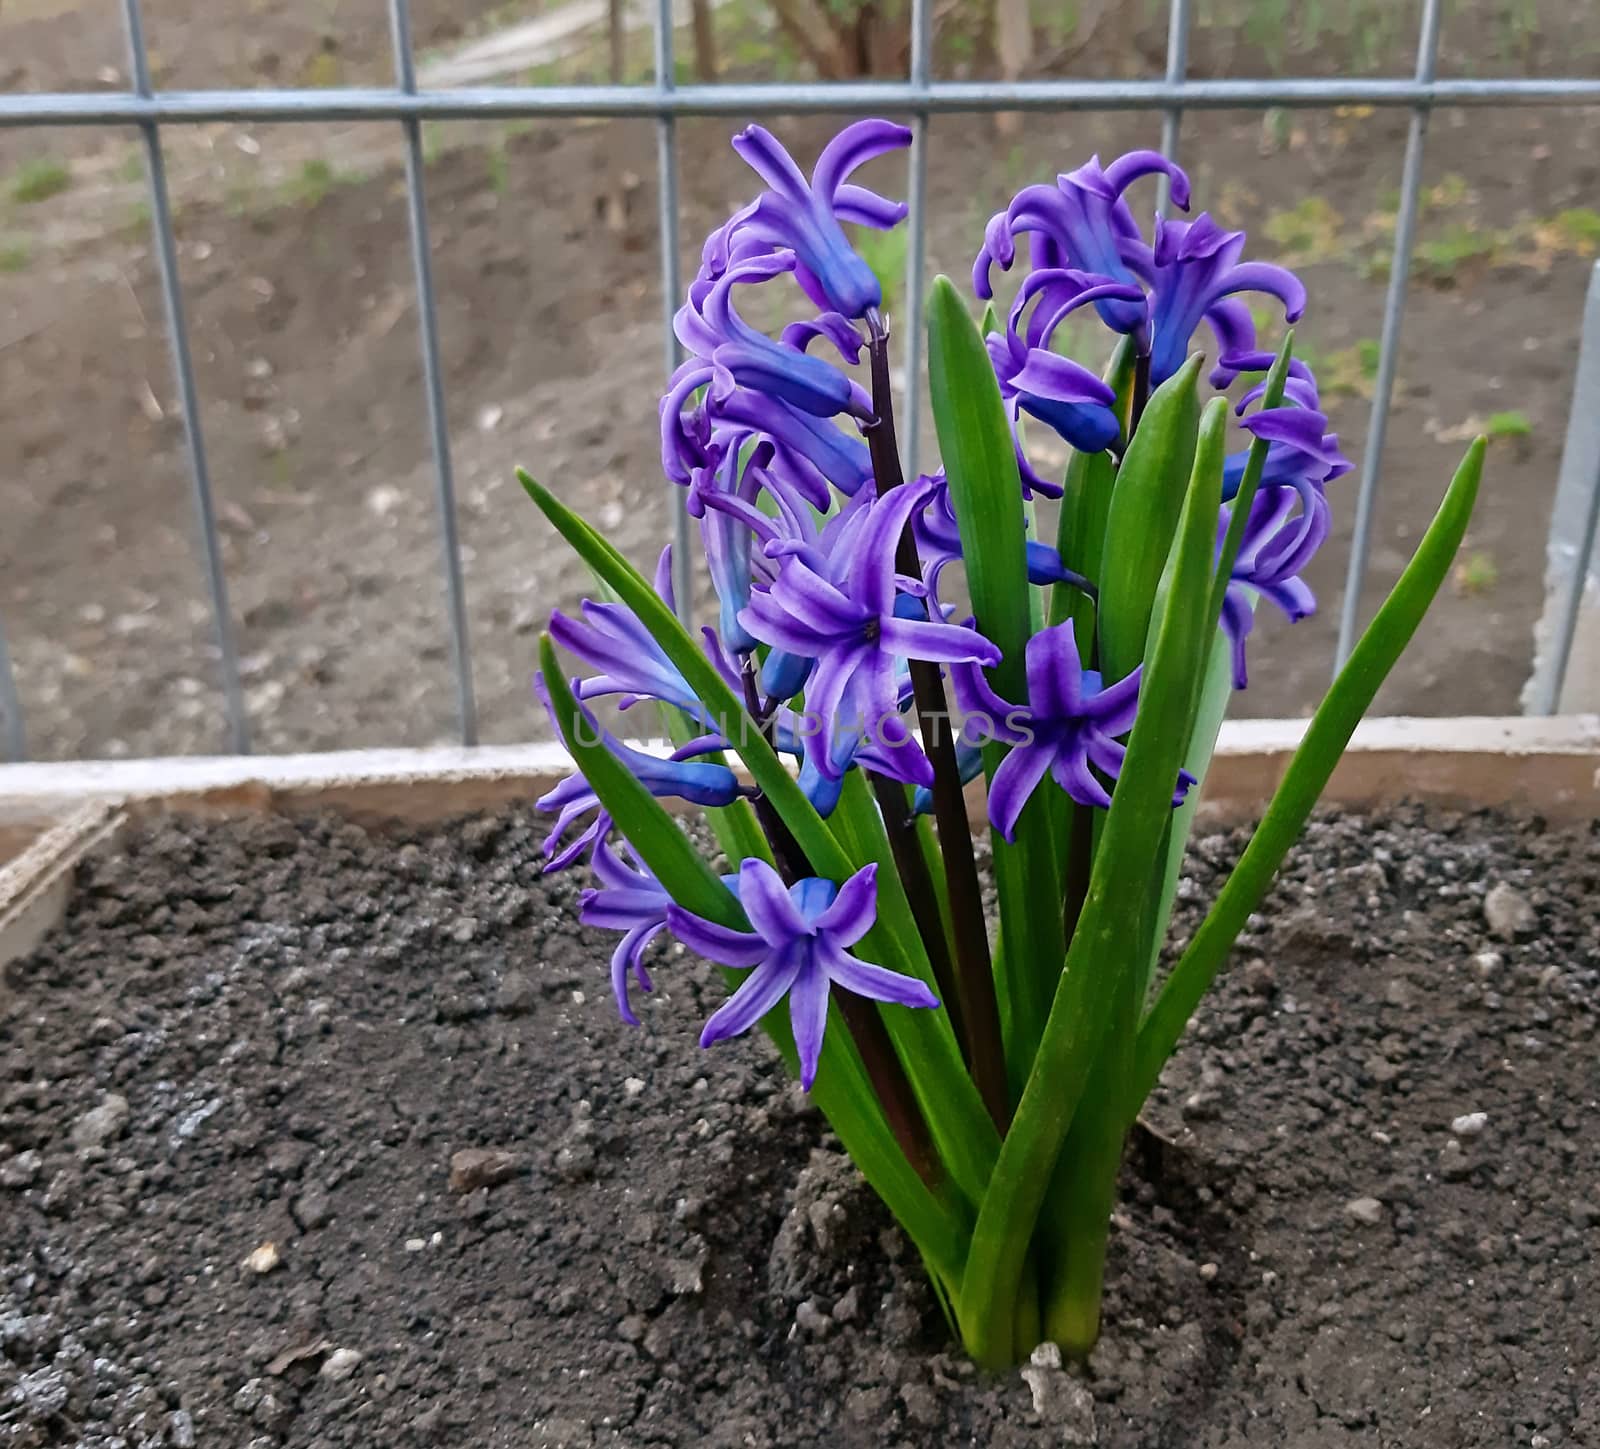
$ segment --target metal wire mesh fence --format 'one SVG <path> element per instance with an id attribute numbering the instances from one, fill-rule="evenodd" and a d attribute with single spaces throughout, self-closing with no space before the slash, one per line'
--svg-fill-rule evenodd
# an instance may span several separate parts
<path id="1" fill-rule="evenodd" d="M 229 743 L 236 753 L 249 750 L 249 731 L 183 302 L 161 139 L 161 127 L 224 121 L 394 121 L 403 131 L 408 215 L 428 419 L 434 462 L 446 626 L 454 673 L 459 736 L 464 744 L 476 744 L 478 732 L 425 198 L 421 125 L 424 120 L 559 117 L 650 117 L 656 132 L 665 372 L 679 360 L 670 322 L 681 287 L 676 120 L 685 115 L 897 112 L 912 117 L 907 255 L 907 467 L 915 469 L 925 257 L 929 117 L 934 114 L 1036 111 L 1134 111 L 1161 115 L 1163 151 L 1175 158 L 1185 110 L 1363 105 L 1410 110 L 1374 392 L 1358 491 L 1354 538 L 1340 615 L 1337 660 L 1341 664 L 1354 644 L 1367 568 L 1421 193 L 1423 155 L 1429 116 L 1437 106 L 1600 105 L 1600 79 L 1440 79 L 1436 74 L 1443 0 L 1423 0 L 1414 74 L 1410 79 L 1189 79 L 1186 72 L 1194 0 L 1170 0 L 1165 73 L 1160 80 L 934 81 L 931 74 L 933 0 L 911 0 L 908 78 L 856 83 L 678 86 L 675 82 L 672 0 L 654 0 L 654 82 L 645 86 L 519 86 L 418 90 L 408 0 L 389 0 L 395 77 L 391 88 L 276 90 L 155 91 L 138 0 L 123 0 L 131 87 L 120 93 L 59 93 L 0 96 L 0 127 L 117 125 L 135 128 L 142 137 L 156 259 L 184 428 L 196 523 L 218 653 Z M 20 699 L 0 626 L 0 750 L 20 761 L 26 748 Z M 673 507 L 678 569 L 688 567 L 687 522 L 679 490 L 663 488 L 663 507 Z M 1575 615 L 1586 579 L 1585 554 L 1572 574 L 1561 618 Z M 1558 678 L 1573 631 L 1559 631 Z M 688 580 L 678 578 L 677 599 L 690 600 Z"/>

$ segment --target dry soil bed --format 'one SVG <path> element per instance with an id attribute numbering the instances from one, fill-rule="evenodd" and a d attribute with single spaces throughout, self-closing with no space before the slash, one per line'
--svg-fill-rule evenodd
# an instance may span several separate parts
<path id="1" fill-rule="evenodd" d="M 663 959 L 638 1032 L 617 1023 L 604 976 L 604 941 L 572 924 L 574 879 L 537 877 L 538 821 L 517 814 L 402 837 L 335 822 L 157 823 L 83 868 L 73 915 L 38 953 L 7 970 L 0 1013 L 0 1445 L 33 1445 L 914 1446 L 1185 1446 L 1576 1446 L 1600 1442 L 1600 1273 L 1591 1254 L 1600 1211 L 1595 1055 L 1600 833 L 1401 811 L 1316 823 L 1170 1070 L 1128 1163 L 1113 1239 L 1106 1337 L 1085 1373 L 980 1378 L 948 1344 L 905 1245 L 758 1040 L 698 1051 L 694 1031 L 717 991 L 690 958 Z M 1242 840 L 1225 833 L 1197 841 L 1176 933 L 1190 931 Z"/>

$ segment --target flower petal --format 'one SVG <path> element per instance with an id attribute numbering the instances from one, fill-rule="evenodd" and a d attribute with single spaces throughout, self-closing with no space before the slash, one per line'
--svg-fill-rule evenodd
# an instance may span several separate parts
<path id="1" fill-rule="evenodd" d="M 816 953 L 822 967 L 833 983 L 866 999 L 913 1007 L 938 1007 L 939 1000 L 929 987 L 919 979 L 861 960 L 839 948 L 833 939 L 817 943 Z"/>
<path id="2" fill-rule="evenodd" d="M 913 135 L 908 127 L 882 119 L 870 118 L 858 121 L 846 127 L 830 140 L 821 153 L 813 170 L 812 189 L 825 203 L 833 205 L 838 188 L 861 164 L 891 151 L 909 147 Z"/>
<path id="3" fill-rule="evenodd" d="M 723 1005 L 716 1010 L 704 1025 L 699 1040 L 701 1047 L 706 1048 L 718 1041 L 743 1034 L 757 1024 L 793 987 L 796 977 L 795 960 L 799 951 L 794 946 L 761 962 Z"/>
<path id="4" fill-rule="evenodd" d="M 869 864 L 851 875 L 840 887 L 831 904 L 814 918 L 812 924 L 820 932 L 826 932 L 841 948 L 853 945 L 872 927 L 876 918 L 876 864 Z"/>
<path id="5" fill-rule="evenodd" d="M 770 949 L 766 941 L 756 933 L 736 931 L 701 918 L 676 905 L 667 909 L 667 922 L 676 937 L 697 954 L 711 961 L 737 968 L 750 968 L 767 955 Z"/>
<path id="6" fill-rule="evenodd" d="M 772 865 L 756 856 L 742 861 L 739 870 L 739 896 L 752 926 L 774 948 L 809 933 L 809 924 L 799 912 L 782 880 Z"/>
<path id="7" fill-rule="evenodd" d="M 794 953 L 804 959 L 790 987 L 790 1008 L 791 1024 L 800 1066 L 800 1079 L 803 1088 L 809 1091 L 814 1082 L 827 1021 L 830 991 L 828 978 L 815 960 L 812 942 L 795 944 Z"/>
<path id="8" fill-rule="evenodd" d="M 1051 765 L 1056 752 L 1056 746 L 1043 740 L 1013 747 L 996 770 L 989 788 L 988 811 L 991 823 L 1007 841 L 1012 841 L 1021 811 Z"/>

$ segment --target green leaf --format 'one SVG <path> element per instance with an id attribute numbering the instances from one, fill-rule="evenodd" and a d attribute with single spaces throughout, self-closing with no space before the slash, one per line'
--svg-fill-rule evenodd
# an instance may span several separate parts
<path id="1" fill-rule="evenodd" d="M 680 906 L 717 923 L 740 931 L 749 926 L 736 899 L 707 864 L 667 810 L 600 740 L 585 722 L 558 661 L 549 634 L 543 634 L 539 642 L 540 665 L 563 742 L 605 810 L 647 866 Z"/>
<path id="2" fill-rule="evenodd" d="M 1210 586 L 1220 494 L 1220 470 L 1196 469 L 1184 498 L 1172 551 L 1173 560 L 1141 692 L 1140 708 L 1095 858 L 1082 915 L 1070 946 L 1038 1052 L 977 1221 L 960 1298 L 964 1342 L 980 1363 L 996 1367 L 1011 1357 L 1011 1319 L 1023 1262 L 1062 1145 L 1098 1057 L 1119 996 L 1128 989 L 1129 973 L 1144 970 L 1143 931 L 1130 928 L 1147 908 L 1153 868 L 1172 813 L 1171 799 L 1186 741 L 1172 721 L 1187 719 L 1209 635 L 1204 609 Z"/>
<path id="3" fill-rule="evenodd" d="M 634 613 L 678 669 L 795 837 L 816 875 L 841 883 L 862 864 L 845 850 L 811 804 L 723 678 L 651 585 L 605 538 L 523 471 L 518 474 L 521 484 L 554 525 Z M 974 1199 L 983 1191 L 993 1159 L 994 1128 L 975 1087 L 963 1071 L 951 1071 L 941 1040 L 954 1041 L 942 1012 L 935 1014 L 924 1009 L 889 1006 L 882 1011 L 892 1036 L 905 1035 L 920 1044 L 901 1057 L 920 1099 L 941 1101 L 941 1109 L 928 1123 L 950 1173 Z M 932 977 L 924 951 L 919 959 L 905 958 L 892 931 L 880 923 L 863 940 L 858 954 L 903 973 Z"/>
<path id="4" fill-rule="evenodd" d="M 817 874 L 840 882 L 855 868 L 728 684 L 655 589 L 606 538 L 521 469 L 518 480 L 554 526 L 637 617 L 674 664 L 705 707 L 718 732 L 723 734 L 794 836 Z"/>
<path id="5" fill-rule="evenodd" d="M 1146 969 L 1138 996 L 1142 1004 L 1148 992 L 1168 929 L 1188 839 L 1203 795 L 1205 778 L 1233 691 L 1231 646 L 1227 636 L 1219 630 L 1213 635 L 1209 656 L 1200 691 L 1199 704 L 1182 767 L 1196 779 L 1181 807 L 1175 812 L 1165 850 L 1154 919 L 1155 927 Z"/>
<path id="6" fill-rule="evenodd" d="M 1174 375 L 1153 392 L 1120 466 L 1108 514 L 1103 555 L 1098 628 L 1102 670 L 1107 681 L 1121 680 L 1143 659 L 1159 581 L 1171 549 L 1193 463 L 1199 416 L 1197 381 L 1202 359 L 1196 354 Z"/>
<path id="7" fill-rule="evenodd" d="M 1425 535 L 1392 592 L 1370 624 L 1316 712 L 1264 816 L 1209 913 L 1163 987 L 1140 1029 L 1128 1108 L 1130 1117 L 1146 1098 L 1200 1000 L 1223 965 L 1241 928 L 1263 897 L 1286 853 L 1296 840 L 1351 737 L 1378 690 L 1420 624 L 1448 573 L 1470 520 L 1482 473 L 1487 439 L 1480 437 L 1471 445 Z"/>
<path id="8" fill-rule="evenodd" d="M 1001 650 L 1001 662 L 988 674 L 1000 697 L 1019 704 L 1027 700 L 1025 649 L 1033 630 L 1027 579 L 1025 510 L 1014 444 L 993 367 L 979 332 L 950 279 L 940 276 L 934 284 L 928 312 L 930 400 L 960 537 L 977 627 Z M 1048 798 L 1040 791 L 1024 810 L 1013 843 L 993 835 L 994 872 L 1004 935 L 994 966 L 1010 1072 L 1023 1075 L 1038 1038 L 1060 960 L 1061 939 L 1057 912 L 1040 906 L 1059 892 Z M 983 751 L 989 778 L 1007 751 L 993 744 Z"/>
<path id="9" fill-rule="evenodd" d="M 958 292 L 947 277 L 939 276 L 933 284 L 928 311 L 930 401 L 962 543 L 969 589 L 979 629 L 1002 650 L 1003 659 L 990 675 L 1000 694 L 1015 702 L 1027 698 L 1022 652 L 1031 632 L 1026 580 L 1025 519 L 1020 476 L 1006 413 L 992 365 L 982 339 Z"/>
<path id="10" fill-rule="evenodd" d="M 1128 438 L 1133 410 L 1133 401 L 1139 372 L 1140 352 L 1135 338 L 1125 334 L 1117 344 L 1103 377 L 1114 394 L 1113 409 L 1120 423 L 1122 432 L 1121 440 L 1124 450 Z"/>

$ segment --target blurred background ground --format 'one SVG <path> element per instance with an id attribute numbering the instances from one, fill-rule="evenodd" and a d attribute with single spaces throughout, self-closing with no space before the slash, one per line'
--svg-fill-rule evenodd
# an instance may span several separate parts
<path id="1" fill-rule="evenodd" d="M 256 746 L 270 751 L 441 742 L 455 728 L 397 129 L 393 124 L 174 127 L 165 133 L 202 407 Z M 0 602 L 36 757 L 215 752 L 225 740 L 136 138 L 116 129 L 0 130 Z M 653 129 L 641 121 L 428 124 L 427 182 L 479 704 L 487 741 L 539 738 L 548 728 L 528 698 L 538 630 L 549 608 L 581 596 L 585 572 L 542 526 L 510 475 L 521 462 L 596 519 L 642 564 L 667 540 L 668 516 L 655 435 L 661 368 Z M 1448 596 L 1379 702 L 1387 712 L 1514 712 L 1542 596 L 1545 536 L 1571 391 L 1584 289 L 1600 240 L 1600 115 L 1591 109 L 1444 110 L 1434 116 L 1426 153 L 1424 209 L 1380 493 L 1368 612 L 1401 566 L 1470 434 L 1485 427 L 1494 439 L 1486 494 Z M 1372 385 L 1406 120 L 1403 112 L 1346 109 L 1190 114 L 1181 141 L 1200 207 L 1251 232 L 1254 252 L 1300 269 L 1314 300 L 1299 334 L 1349 455 L 1359 460 Z M 383 84 L 392 66 L 383 0 L 147 0 L 146 22 L 158 86 Z M 614 46 L 603 5 L 417 0 L 414 26 L 425 83 L 648 79 L 651 41 L 643 15 L 629 15 Z M 1157 116 L 939 117 L 931 129 L 929 264 L 964 277 L 986 218 L 1023 184 L 1159 137 Z M 1197 6 L 1191 69 L 1196 76 L 1406 75 L 1414 63 L 1416 0 L 1206 0 Z M 799 0 L 725 0 L 682 15 L 680 72 L 748 82 L 904 69 L 903 13 L 884 2 L 841 40 Z M 1165 4 L 1034 4 L 1025 42 L 999 48 L 987 5 L 939 4 L 937 75 L 1153 76 L 1164 66 Z M 1600 74 L 1600 11 L 1556 0 L 1457 0 L 1443 30 L 1442 74 Z M 0 88 L 13 91 L 126 87 L 119 6 L 108 0 L 0 0 Z M 1292 628 L 1265 618 L 1252 643 L 1252 682 L 1235 713 L 1292 716 L 1312 709 L 1328 676 L 1357 478 L 1335 489 L 1340 528 L 1312 572 L 1322 613 Z M 752 186 L 727 144 L 732 121 L 680 124 L 684 255 Z M 805 158 L 837 122 L 765 118 Z M 903 196 L 900 162 L 876 162 L 872 181 Z"/>

